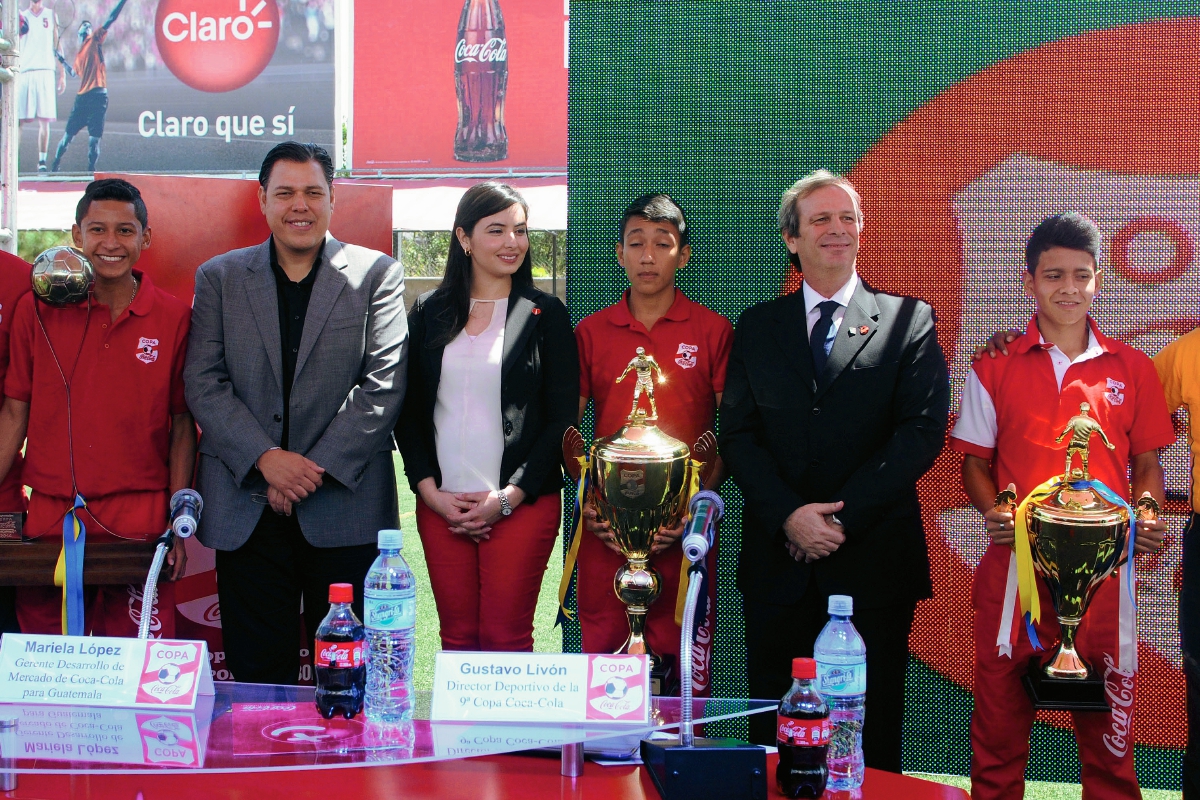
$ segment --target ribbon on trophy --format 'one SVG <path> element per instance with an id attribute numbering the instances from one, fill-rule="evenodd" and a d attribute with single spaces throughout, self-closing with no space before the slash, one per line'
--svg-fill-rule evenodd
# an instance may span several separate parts
<path id="1" fill-rule="evenodd" d="M 681 562 L 674 618 L 676 625 L 682 625 L 686 602 L 689 579 L 688 573 L 692 565 L 687 558 L 682 558 Z M 685 510 L 689 508 L 692 497 L 701 489 L 700 477 L 703 464 L 690 457 L 687 464 L 688 475 L 682 505 Z M 686 513 L 680 518 L 686 523 Z"/>
<path id="2" fill-rule="evenodd" d="M 583 505 L 590 487 L 590 460 L 586 454 L 575 458 L 581 469 L 571 519 L 570 534 L 571 538 L 564 561 L 564 566 L 559 588 L 559 606 L 555 626 L 574 620 L 574 614 L 566 605 L 572 578 L 575 572 L 583 525 Z"/>
<path id="3" fill-rule="evenodd" d="M 86 528 L 78 513 L 80 509 L 86 508 L 86 500 L 77 493 L 73 504 L 63 518 L 63 545 L 54 572 L 54 585 L 62 588 L 62 629 L 64 635 L 85 636 L 84 584 L 83 579 L 84 554 L 86 541 Z"/>
<path id="4" fill-rule="evenodd" d="M 1014 514 L 1015 541 L 1010 563 L 997 641 L 1000 654 L 1009 657 L 1019 634 L 1013 623 L 1014 616 L 1020 621 L 1035 652 L 1044 649 L 1035 631 L 1041 616 L 1041 603 L 1026 517 L 1026 509 L 1030 503 L 1043 501 L 1063 485 L 1062 476 L 1057 476 L 1038 486 L 1021 501 Z M 1110 503 L 1126 508 L 1132 526 L 1127 539 L 1125 563 L 1121 567 L 1119 580 L 1126 585 L 1120 601 L 1120 632 L 1119 667 L 1136 671 L 1136 635 L 1134 546 L 1136 530 L 1136 517 L 1129 503 L 1100 481 L 1091 479 L 1078 479 L 1067 482 L 1071 489 L 1094 491 Z"/>

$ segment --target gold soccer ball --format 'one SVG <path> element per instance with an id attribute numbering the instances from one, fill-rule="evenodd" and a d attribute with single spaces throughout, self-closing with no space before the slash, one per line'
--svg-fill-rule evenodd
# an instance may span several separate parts
<path id="1" fill-rule="evenodd" d="M 41 300 L 53 305 L 77 304 L 86 300 L 93 287 L 94 279 L 94 268 L 88 258 L 78 249 L 68 246 L 57 246 L 45 250 L 34 261 L 31 277 L 33 292 Z"/>

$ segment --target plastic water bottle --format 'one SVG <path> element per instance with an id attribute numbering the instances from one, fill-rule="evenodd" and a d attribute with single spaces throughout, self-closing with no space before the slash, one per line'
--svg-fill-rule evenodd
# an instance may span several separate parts
<path id="1" fill-rule="evenodd" d="M 413 574 L 401 553 L 403 535 L 400 530 L 381 530 L 378 534 L 379 555 L 368 572 L 364 587 L 364 625 L 366 629 L 366 654 L 367 678 L 365 713 L 369 721 L 379 723 L 393 723 L 411 719 L 413 712 L 412 672 L 415 644 L 415 582 Z"/>
<path id="2" fill-rule="evenodd" d="M 831 595 L 828 600 L 830 619 L 816 640 L 814 654 L 817 665 L 817 690 L 828 704 L 833 731 L 827 756 L 828 776 L 827 788 L 836 791 L 852 790 L 860 787 L 864 779 L 864 766 L 862 746 L 862 730 L 865 713 L 866 669 L 866 650 L 864 642 L 850 620 L 853 613 L 853 598 L 843 595 Z"/>

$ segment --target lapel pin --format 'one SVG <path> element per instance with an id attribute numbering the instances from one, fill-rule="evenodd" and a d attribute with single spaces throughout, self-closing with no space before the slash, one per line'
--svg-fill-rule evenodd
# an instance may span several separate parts
<path id="1" fill-rule="evenodd" d="M 541 311 L 541 309 L 537 307 L 536 307 L 532 309 L 531 313 L 534 315 L 540 315 Z"/>
<path id="2" fill-rule="evenodd" d="M 860 335 L 866 335 L 870 330 L 868 326 L 864 325 L 859 327 L 858 331 Z"/>

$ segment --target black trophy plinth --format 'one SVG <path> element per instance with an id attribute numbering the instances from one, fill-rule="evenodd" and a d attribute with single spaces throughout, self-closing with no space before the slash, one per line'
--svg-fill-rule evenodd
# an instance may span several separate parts
<path id="1" fill-rule="evenodd" d="M 1024 687 L 1035 709 L 1070 711 L 1109 711 L 1110 707 L 1107 700 L 1104 681 L 1095 675 L 1094 670 L 1086 679 L 1074 679 L 1052 678 L 1044 673 L 1044 665 L 1039 657 L 1030 660 L 1027 672 L 1021 677 Z"/>
<path id="2" fill-rule="evenodd" d="M 666 800 L 767 800 L 766 752 L 764 748 L 737 740 L 695 737 L 693 747 L 682 747 L 678 739 L 642 740 L 641 756 L 661 797 Z"/>

